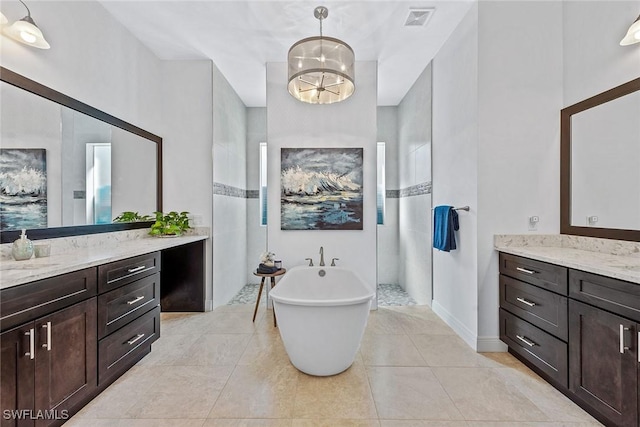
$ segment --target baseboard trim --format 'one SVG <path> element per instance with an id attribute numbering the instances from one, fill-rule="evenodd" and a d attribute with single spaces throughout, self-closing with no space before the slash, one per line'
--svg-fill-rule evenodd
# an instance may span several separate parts
<path id="1" fill-rule="evenodd" d="M 478 351 L 477 347 L 478 343 L 476 334 L 469 330 L 466 326 L 450 313 L 441 305 L 436 300 L 432 300 L 432 311 L 436 314 L 448 325 L 474 350 Z"/>
<path id="2" fill-rule="evenodd" d="M 507 352 L 508 346 L 497 337 L 486 336 L 484 337 L 477 337 L 477 352 Z"/>

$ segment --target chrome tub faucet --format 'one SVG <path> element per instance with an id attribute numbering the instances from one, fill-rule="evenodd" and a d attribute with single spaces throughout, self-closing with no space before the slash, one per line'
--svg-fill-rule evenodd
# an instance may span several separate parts
<path id="1" fill-rule="evenodd" d="M 322 245 L 320 248 L 320 261 L 319 266 L 325 266 L 324 257 L 324 253 Z"/>

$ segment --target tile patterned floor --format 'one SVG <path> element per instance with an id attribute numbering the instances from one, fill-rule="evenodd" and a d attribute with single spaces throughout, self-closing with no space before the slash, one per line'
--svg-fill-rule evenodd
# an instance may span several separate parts
<path id="1" fill-rule="evenodd" d="M 395 306 L 416 305 L 416 301 L 407 294 L 399 285 L 393 284 L 378 284 L 378 306 Z M 255 304 L 259 288 L 259 284 L 246 284 L 227 305 L 250 304 Z M 264 304 L 265 297 L 265 293 L 264 289 L 261 298 L 262 303 Z"/>
<path id="2" fill-rule="evenodd" d="M 290 364 L 277 329 L 273 327 L 271 313 L 262 306 L 255 324 L 251 321 L 253 304 L 224 306 L 208 313 L 162 315 L 162 336 L 153 346 L 153 351 L 70 420 L 64 427 L 341 427 L 433 427 L 437 426 L 462 427 L 561 427 L 583 427 L 600 425 L 596 421 L 507 353 L 476 354 L 426 306 L 387 307 L 371 312 L 360 350 L 353 365 L 344 373 L 330 377 L 312 377 L 298 371 Z"/>

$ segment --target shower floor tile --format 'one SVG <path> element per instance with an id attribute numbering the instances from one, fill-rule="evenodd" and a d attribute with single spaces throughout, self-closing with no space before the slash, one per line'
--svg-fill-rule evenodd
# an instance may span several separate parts
<path id="1" fill-rule="evenodd" d="M 416 305 L 416 301 L 397 284 L 379 284 L 377 292 L 378 306 L 399 306 Z M 259 284 L 247 284 L 232 298 L 226 305 L 255 304 L 259 288 Z M 264 289 L 261 298 L 261 303 L 264 304 L 266 293 Z"/>

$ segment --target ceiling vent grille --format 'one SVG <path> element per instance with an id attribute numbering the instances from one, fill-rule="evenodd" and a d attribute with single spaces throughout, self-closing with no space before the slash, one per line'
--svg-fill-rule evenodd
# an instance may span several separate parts
<path id="1" fill-rule="evenodd" d="M 416 26 L 426 26 L 426 25 L 435 11 L 435 8 L 410 8 L 407 18 L 403 26 L 415 27 Z"/>

